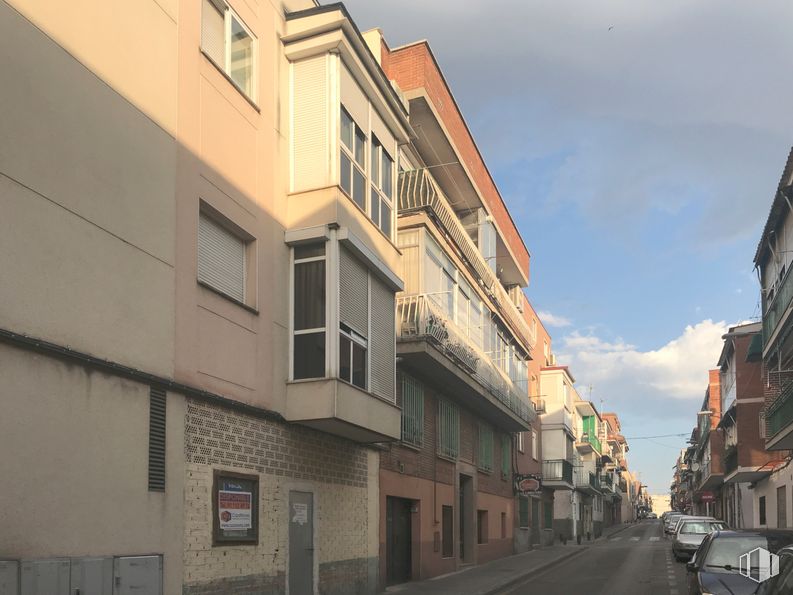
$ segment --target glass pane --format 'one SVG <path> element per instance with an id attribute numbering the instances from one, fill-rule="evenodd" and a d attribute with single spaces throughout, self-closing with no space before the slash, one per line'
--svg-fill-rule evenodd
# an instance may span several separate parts
<path id="1" fill-rule="evenodd" d="M 353 150 L 352 135 L 353 137 L 353 123 L 351 118 L 343 107 L 341 110 L 341 141 L 346 145 L 348 149 Z"/>
<path id="2" fill-rule="evenodd" d="M 340 160 L 340 184 L 342 188 L 348 195 L 352 196 L 351 167 L 352 167 L 351 162 L 344 151 L 341 151 Z"/>
<path id="3" fill-rule="evenodd" d="M 355 134 L 355 159 L 360 166 L 365 169 L 365 150 L 366 138 L 361 130 L 356 127 Z"/>
<path id="4" fill-rule="evenodd" d="M 343 335 L 340 335 L 339 340 L 339 377 L 344 380 L 351 382 L 351 340 Z"/>
<path id="5" fill-rule="evenodd" d="M 294 264 L 294 330 L 301 330 L 325 327 L 325 260 Z"/>
<path id="6" fill-rule="evenodd" d="M 321 256 L 325 255 L 325 242 L 320 243 L 299 245 L 294 248 L 294 256 L 296 260 Z"/>
<path id="7" fill-rule="evenodd" d="M 382 171 L 381 187 L 384 193 L 388 198 L 392 198 L 392 178 L 393 162 L 385 151 L 381 151 L 382 159 L 382 164 L 381 173 Z"/>
<path id="8" fill-rule="evenodd" d="M 391 236 L 391 209 L 385 201 L 382 201 L 380 207 L 380 226 L 383 232 L 390 238 Z"/>
<path id="9" fill-rule="evenodd" d="M 325 377 L 325 332 L 317 332 L 308 334 L 294 335 L 294 379 L 317 378 Z"/>
<path id="10" fill-rule="evenodd" d="M 354 385 L 364 389 L 366 388 L 366 349 L 356 343 L 353 343 L 352 379 Z"/>
<path id="11" fill-rule="evenodd" d="M 254 42 L 252 38 L 232 14 L 231 23 L 231 39 L 230 76 L 248 96 L 252 96 L 253 74 L 253 50 Z"/>
<path id="12" fill-rule="evenodd" d="M 380 183 L 379 170 L 379 165 L 380 143 L 373 135 L 372 139 L 371 156 L 371 170 L 370 174 L 372 182 L 376 186 Z"/>
<path id="13" fill-rule="evenodd" d="M 365 212 L 366 208 L 366 195 L 365 191 L 366 185 L 365 178 L 361 171 L 357 167 L 353 167 L 353 185 L 352 198 Z"/>
<path id="14" fill-rule="evenodd" d="M 380 199 L 379 195 L 374 186 L 372 186 L 370 192 L 370 218 L 377 224 L 379 220 L 380 212 Z"/>

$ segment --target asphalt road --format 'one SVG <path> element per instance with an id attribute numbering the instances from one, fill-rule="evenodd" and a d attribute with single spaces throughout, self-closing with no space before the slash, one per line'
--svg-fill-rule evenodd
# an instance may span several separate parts
<path id="1" fill-rule="evenodd" d="M 687 595 L 685 564 L 675 562 L 671 552 L 671 541 L 664 537 L 660 521 L 643 521 L 608 538 L 595 542 L 581 554 L 530 578 L 525 582 L 504 591 L 502 595 Z"/>

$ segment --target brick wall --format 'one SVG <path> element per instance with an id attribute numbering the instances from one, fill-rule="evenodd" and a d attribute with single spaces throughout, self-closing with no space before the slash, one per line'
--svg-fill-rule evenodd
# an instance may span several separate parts
<path id="1" fill-rule="evenodd" d="M 320 594 L 367 593 L 374 591 L 376 576 L 376 552 L 371 551 L 368 534 L 379 529 L 371 524 L 370 506 L 378 507 L 376 500 L 377 457 L 372 451 L 348 441 L 306 428 L 253 417 L 191 400 L 187 408 L 185 431 L 186 476 L 185 507 L 184 593 L 196 595 L 251 593 L 284 593 L 286 584 L 288 541 L 288 502 L 290 488 L 314 492 L 316 549 Z M 254 546 L 212 546 L 212 482 L 215 469 L 259 475 L 259 544 Z"/>
<path id="2" fill-rule="evenodd" d="M 380 465 L 383 469 L 451 485 L 455 483 L 456 463 L 436 455 L 437 447 L 436 423 L 440 393 L 424 383 L 424 429 L 423 444 L 420 449 L 398 442 L 388 444 L 382 453 Z M 502 436 L 508 435 L 493 427 L 493 472 L 478 471 L 478 490 L 500 496 L 512 497 L 511 477 L 502 480 L 501 463 Z M 460 407 L 459 411 L 460 429 L 460 461 L 476 465 L 478 454 L 478 440 L 480 417 Z M 397 404 L 401 407 L 401 382 L 397 381 Z"/>

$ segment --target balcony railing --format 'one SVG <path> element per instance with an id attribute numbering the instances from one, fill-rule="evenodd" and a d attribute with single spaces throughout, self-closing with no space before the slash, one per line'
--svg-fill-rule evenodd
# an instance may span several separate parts
<path id="1" fill-rule="evenodd" d="M 793 422 L 793 382 L 785 385 L 777 398 L 771 404 L 766 411 L 765 418 L 767 437 L 771 439 Z"/>
<path id="2" fill-rule="evenodd" d="M 592 488 L 599 491 L 600 485 L 597 475 L 591 472 L 586 472 L 582 471 L 576 474 L 576 487 L 582 488 Z"/>
<path id="3" fill-rule="evenodd" d="M 542 462 L 542 477 L 544 482 L 565 482 L 571 484 L 573 483 L 573 466 L 571 462 L 566 460 L 547 460 Z"/>
<path id="4" fill-rule="evenodd" d="M 604 474 L 606 475 L 601 475 L 600 480 L 600 485 L 602 489 L 606 489 L 612 491 L 614 486 L 613 483 L 613 478 L 611 474 Z"/>
<path id="5" fill-rule="evenodd" d="M 793 279 L 790 268 L 782 282 L 778 284 L 776 292 L 770 303 L 764 304 L 763 325 L 763 346 L 767 345 L 769 340 L 773 334 L 782 316 L 786 311 L 793 297 Z"/>
<path id="6" fill-rule="evenodd" d="M 598 453 L 602 453 L 602 446 L 600 441 L 597 437 L 593 435 L 589 435 L 588 433 L 584 433 L 581 437 L 581 442 L 590 444 Z"/>
<path id="7" fill-rule="evenodd" d="M 464 369 L 493 396 L 524 421 L 531 422 L 536 418 L 536 413 L 526 394 L 518 389 L 507 376 L 496 367 L 488 357 L 481 352 L 471 339 L 462 332 L 445 314 L 432 299 L 425 295 L 410 295 L 397 298 L 397 316 L 398 322 L 397 335 L 398 339 L 415 339 L 422 338 L 431 342 Z"/>
<path id="8" fill-rule="evenodd" d="M 530 327 L 517 308 L 505 289 L 480 252 L 476 245 L 465 230 L 456 213 L 451 207 L 442 192 L 426 169 L 404 171 L 399 175 L 398 190 L 398 207 L 400 215 L 427 209 L 436 218 L 458 247 L 466 260 L 499 308 L 499 313 L 505 318 L 512 329 L 531 352 L 536 343 L 536 330 Z"/>

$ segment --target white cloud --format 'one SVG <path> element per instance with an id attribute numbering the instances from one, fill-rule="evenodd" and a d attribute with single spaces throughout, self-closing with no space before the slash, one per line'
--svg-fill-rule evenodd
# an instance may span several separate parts
<path id="1" fill-rule="evenodd" d="M 722 335 L 727 332 L 728 326 L 725 322 L 715 322 L 708 319 L 685 328 L 681 335 L 655 350 L 642 351 L 620 339 L 610 342 L 593 335 L 583 335 L 576 331 L 562 338 L 558 356 L 559 361 L 569 365 L 577 380 L 585 385 L 593 384 L 598 398 L 608 399 L 610 406 L 619 403 L 618 410 L 644 408 L 663 408 L 670 398 L 680 400 L 702 400 L 708 380 L 708 370 L 715 367 L 723 344 Z"/>
<path id="2" fill-rule="evenodd" d="M 547 326 L 560 328 L 563 327 L 568 327 L 572 325 L 572 321 L 565 317 L 554 314 L 548 311 L 538 311 L 538 315 L 543 324 Z"/>

